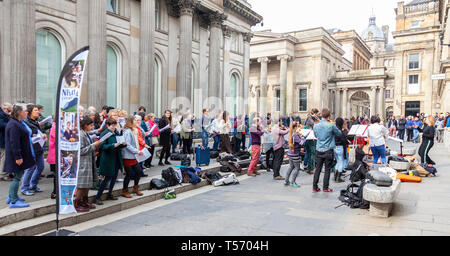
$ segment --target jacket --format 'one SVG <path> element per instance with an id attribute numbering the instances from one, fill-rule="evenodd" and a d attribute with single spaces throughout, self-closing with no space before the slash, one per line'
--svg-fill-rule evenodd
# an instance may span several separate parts
<path id="1" fill-rule="evenodd" d="M 284 130 L 280 129 L 281 128 L 277 125 L 274 125 L 273 129 L 272 127 L 272 133 L 274 144 L 273 148 L 274 150 L 275 151 L 283 147 L 285 143 L 285 141 L 284 136 L 289 133 L 289 131 L 288 129 Z"/>
<path id="2" fill-rule="evenodd" d="M 89 140 L 88 136 L 84 130 L 80 130 L 80 153 L 79 168 L 79 172 L 88 172 L 86 171 L 92 172 L 95 166 L 95 152 L 96 148 L 90 140 Z"/>
<path id="3" fill-rule="evenodd" d="M 123 169 L 123 161 L 122 156 L 121 149 L 126 146 L 121 145 L 115 149 L 115 145 L 117 142 L 116 136 L 119 136 L 119 132 L 116 130 L 113 135 L 106 140 L 100 147 L 100 164 L 99 173 L 100 175 L 112 177 L 115 176 L 115 171 L 119 169 Z M 111 131 L 107 129 L 103 131 L 100 137 L 102 137 Z"/>
<path id="4" fill-rule="evenodd" d="M 405 125 L 406 129 L 413 129 L 413 126 L 412 128 L 414 121 L 409 119 L 409 120 L 406 121 L 406 127 Z"/>
<path id="5" fill-rule="evenodd" d="M 57 123 L 53 122 L 50 132 L 49 137 L 49 149 L 47 159 L 47 163 L 51 165 L 52 164 L 56 164 L 56 151 L 55 153 L 56 147 L 56 140 L 55 136 L 56 132 L 56 124 Z"/>
<path id="6" fill-rule="evenodd" d="M 144 136 L 145 143 L 149 146 L 153 145 L 152 144 L 151 141 L 151 137 L 152 137 L 150 133 L 148 136 L 145 136 L 146 133 L 150 131 L 150 130 L 149 126 L 146 125 L 150 125 L 144 121 L 142 121 L 141 124 L 140 129 L 141 127 L 142 133 L 143 138 Z"/>
<path id="7" fill-rule="evenodd" d="M 159 129 L 157 123 L 150 121 L 148 121 L 148 123 L 151 131 L 151 129 L 156 123 L 156 127 L 153 131 L 151 135 L 153 137 L 159 137 Z"/>
<path id="8" fill-rule="evenodd" d="M 423 141 L 427 141 L 429 140 L 433 141 L 435 136 L 435 127 L 431 126 L 426 126 L 423 130 L 423 136 L 422 134 L 423 140 Z"/>
<path id="9" fill-rule="evenodd" d="M 25 120 L 24 121 L 32 131 L 32 136 L 38 134 L 39 131 L 42 132 L 38 121 L 36 120 L 34 120 L 29 117 Z M 33 146 L 34 151 L 36 155 L 36 156 L 40 155 L 44 153 L 43 149 L 40 145 L 39 143 L 34 143 Z"/>
<path id="10" fill-rule="evenodd" d="M 264 132 L 258 129 L 256 125 L 253 125 L 250 129 L 251 141 L 252 145 L 261 145 L 261 137 L 264 133 Z"/>
<path id="11" fill-rule="evenodd" d="M 193 137 L 192 133 L 194 133 L 191 131 L 192 127 L 190 121 L 186 120 L 184 120 L 181 124 L 181 130 L 180 135 L 182 139 L 192 139 Z"/>
<path id="12" fill-rule="evenodd" d="M 393 122 L 394 127 L 397 128 L 398 124 L 397 120 L 389 120 L 388 125 L 387 129 L 388 128 L 390 128 Z"/>
<path id="13" fill-rule="evenodd" d="M 25 170 L 32 167 L 36 164 L 32 151 L 30 139 L 30 135 L 27 129 L 24 124 L 13 118 L 11 118 L 6 127 L 5 132 L 5 158 L 4 171 L 8 173 L 12 173 Z M 21 159 L 24 161 L 20 166 L 16 164 L 16 160 Z"/>
<path id="14" fill-rule="evenodd" d="M 160 145 L 162 146 L 166 145 L 170 145 L 172 128 L 170 128 L 161 132 L 161 129 L 165 127 L 169 124 L 166 120 L 165 118 L 161 118 L 161 119 L 159 122 L 158 126 L 160 133 Z"/>
<path id="15" fill-rule="evenodd" d="M 127 144 L 126 147 L 122 148 L 122 155 L 123 159 L 136 159 L 135 154 L 137 154 L 141 151 L 138 148 L 137 144 L 136 146 L 136 141 L 134 137 L 133 131 L 129 129 L 124 129 L 123 132 L 123 136 Z"/>
<path id="16" fill-rule="evenodd" d="M 314 133 L 317 138 L 316 150 L 320 152 L 325 152 L 331 149 L 335 149 L 335 136 L 340 136 L 342 133 L 334 124 L 330 123 L 326 120 L 321 120 L 319 123 L 314 126 Z"/>
<path id="17" fill-rule="evenodd" d="M 396 127 L 400 130 L 404 130 L 406 127 L 406 119 L 402 119 L 398 120 L 398 127 Z"/>
<path id="18" fill-rule="evenodd" d="M 5 114 L 1 108 L 0 109 L 0 148 L 5 148 L 5 130 L 8 123 L 10 119 L 10 118 L 6 113 Z"/>

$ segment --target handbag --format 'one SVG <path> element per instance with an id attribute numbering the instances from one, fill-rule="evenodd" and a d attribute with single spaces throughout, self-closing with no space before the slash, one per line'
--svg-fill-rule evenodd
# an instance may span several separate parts
<path id="1" fill-rule="evenodd" d="M 348 158 L 348 163 L 350 164 L 354 164 L 356 159 L 356 147 L 352 145 L 353 146 L 350 146 Z"/>
<path id="2" fill-rule="evenodd" d="M 158 145 L 159 143 L 158 138 L 156 137 L 151 137 L 152 146 Z"/>

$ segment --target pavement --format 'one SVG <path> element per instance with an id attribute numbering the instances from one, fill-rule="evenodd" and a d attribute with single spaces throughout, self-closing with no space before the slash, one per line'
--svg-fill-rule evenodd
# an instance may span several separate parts
<path id="1" fill-rule="evenodd" d="M 205 236 L 262 236 L 266 235 L 281 236 L 291 235 L 310 236 L 336 235 L 341 236 L 450 236 L 450 172 L 450 154 L 443 144 L 437 144 L 431 151 L 430 156 L 437 164 L 438 176 L 424 179 L 422 183 L 403 183 L 391 217 L 387 218 L 370 217 L 367 210 L 353 209 L 345 206 L 334 208 L 342 203 L 338 202 L 339 191 L 346 187 L 348 183 L 335 184 L 331 180 L 331 187 L 336 191 L 332 193 L 312 193 L 312 176 L 301 172 L 297 180 L 301 188 L 283 187 L 283 181 L 274 181 L 271 173 L 264 173 L 256 178 L 244 177 L 238 185 L 215 188 L 210 186 L 182 194 L 177 199 L 168 201 L 161 200 L 67 228 L 76 232 L 83 236 L 171 236 L 175 235 L 184 236 L 200 235 Z M 399 150 L 398 143 L 388 143 L 392 150 Z M 417 147 L 420 145 L 407 143 L 404 147 Z M 287 167 L 283 166 L 282 175 L 286 172 Z"/>

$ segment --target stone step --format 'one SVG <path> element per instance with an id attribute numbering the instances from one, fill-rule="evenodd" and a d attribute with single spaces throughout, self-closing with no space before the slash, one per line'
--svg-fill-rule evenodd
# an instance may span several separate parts
<path id="1" fill-rule="evenodd" d="M 25 235 L 30 236 L 44 233 L 56 229 L 56 208 L 54 200 L 49 199 L 33 203 L 32 207 L 21 209 L 6 209 L 1 211 L 0 218 L 0 236 L 8 236 Z M 149 190 L 151 178 L 162 178 L 159 174 L 158 176 L 148 177 L 140 184 L 140 190 L 145 194 L 140 197 L 135 196 L 130 199 L 120 197 L 121 193 L 121 189 L 114 190 L 113 194 L 120 199 L 116 201 L 104 201 L 104 205 L 100 206 L 95 206 L 98 208 L 86 213 L 81 213 L 66 215 L 60 215 L 60 228 L 79 224 L 83 222 L 145 204 L 162 199 L 164 195 L 164 190 Z M 198 184 L 184 184 L 173 187 L 177 194 L 203 187 L 209 185 L 208 181 L 203 180 Z M 204 168 L 204 170 L 220 172 L 220 165 L 216 165 L 208 168 Z M 90 191 L 89 196 L 90 201 L 94 200 L 97 191 Z M 246 174 L 246 168 L 238 176 Z M 286 158 L 283 164 L 288 164 Z M 225 175 L 228 173 L 220 173 Z M 104 193 L 103 197 L 107 196 Z"/>

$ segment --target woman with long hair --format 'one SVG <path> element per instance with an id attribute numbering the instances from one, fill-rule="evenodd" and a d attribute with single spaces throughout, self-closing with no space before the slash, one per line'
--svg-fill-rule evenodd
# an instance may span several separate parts
<path id="1" fill-rule="evenodd" d="M 220 152 L 225 152 L 229 154 L 233 153 L 232 152 L 231 144 L 229 135 L 231 127 L 231 123 L 229 119 L 228 111 L 224 111 L 223 114 L 223 118 L 220 122 L 219 124 L 220 136 L 221 144 L 220 148 Z"/>
<path id="2" fill-rule="evenodd" d="M 286 174 L 285 186 L 290 186 L 298 188 L 301 187 L 296 182 L 300 169 L 301 158 L 300 153 L 302 144 L 302 140 L 301 135 L 296 131 L 302 126 L 297 122 L 294 121 L 290 123 L 289 132 L 289 149 L 288 153 L 289 161 L 289 167 Z"/>
<path id="3" fill-rule="evenodd" d="M 170 156 L 171 134 L 172 136 L 172 113 L 170 110 L 166 110 L 164 115 L 159 122 L 158 129 L 159 127 L 160 135 L 160 144 L 163 148 L 160 157 L 159 166 L 170 165 L 172 164 L 168 161 L 168 160 Z M 163 164 L 163 159 L 165 159 L 165 163 Z"/>
<path id="4" fill-rule="evenodd" d="M 344 170 L 348 164 L 347 149 L 349 143 L 347 139 L 348 129 L 348 128 L 345 124 L 344 120 L 342 118 L 338 118 L 335 120 L 336 126 L 343 133 L 339 136 L 335 136 L 335 143 L 336 147 L 334 149 L 334 153 L 337 163 L 335 167 L 335 173 L 334 177 L 336 182 L 340 183 L 345 181 L 341 179 L 342 174 Z"/>
<path id="5" fill-rule="evenodd" d="M 429 153 L 431 149 L 434 145 L 434 139 L 436 131 L 435 126 L 434 128 L 435 120 L 433 116 L 430 116 L 425 120 L 426 126 L 423 130 L 422 141 L 421 145 L 419 149 L 419 155 L 421 158 L 421 164 L 435 165 L 436 163 L 429 157 Z"/>
<path id="6" fill-rule="evenodd" d="M 181 124 L 181 130 L 180 135 L 183 141 L 183 154 L 193 154 L 192 147 L 193 138 L 193 134 L 194 128 L 191 121 L 192 121 L 192 114 L 188 113 L 183 116 L 183 120 Z"/>
<path id="7" fill-rule="evenodd" d="M 156 118 L 155 114 L 152 113 L 148 115 L 148 119 L 149 119 L 147 123 L 148 123 L 150 130 L 154 129 L 153 130 L 150 135 L 151 137 L 151 144 L 150 151 L 151 155 L 149 159 L 145 162 L 146 167 L 149 168 L 153 167 L 152 162 L 153 157 L 156 145 L 160 144 L 159 143 L 158 139 L 159 135 L 159 132 L 158 125 L 155 120 Z"/>
<path id="8" fill-rule="evenodd" d="M 133 196 L 129 193 L 128 188 L 133 173 L 134 171 L 134 180 L 133 193 L 139 196 L 144 195 L 139 190 L 139 182 L 141 175 L 142 171 L 140 165 L 136 159 L 135 155 L 144 155 L 140 148 L 139 135 L 139 122 L 137 118 L 133 116 L 131 116 L 126 119 L 126 123 L 124 127 L 123 134 L 125 141 L 127 146 L 122 149 L 123 162 L 124 168 L 126 174 L 124 180 L 122 192 L 122 196 L 126 198 L 130 198 Z"/>
<path id="9" fill-rule="evenodd" d="M 27 118 L 28 110 L 21 105 L 14 105 L 11 117 L 5 129 L 5 158 L 4 171 L 8 173 L 14 173 L 14 178 L 9 189 L 9 196 L 6 202 L 10 205 L 10 208 L 20 208 L 29 207 L 29 204 L 25 203 L 24 199 L 18 196 L 19 183 L 26 169 L 33 167 L 36 163 L 35 161 L 33 148 L 30 137 L 32 133 L 31 129 L 25 125 L 24 120 Z"/>

